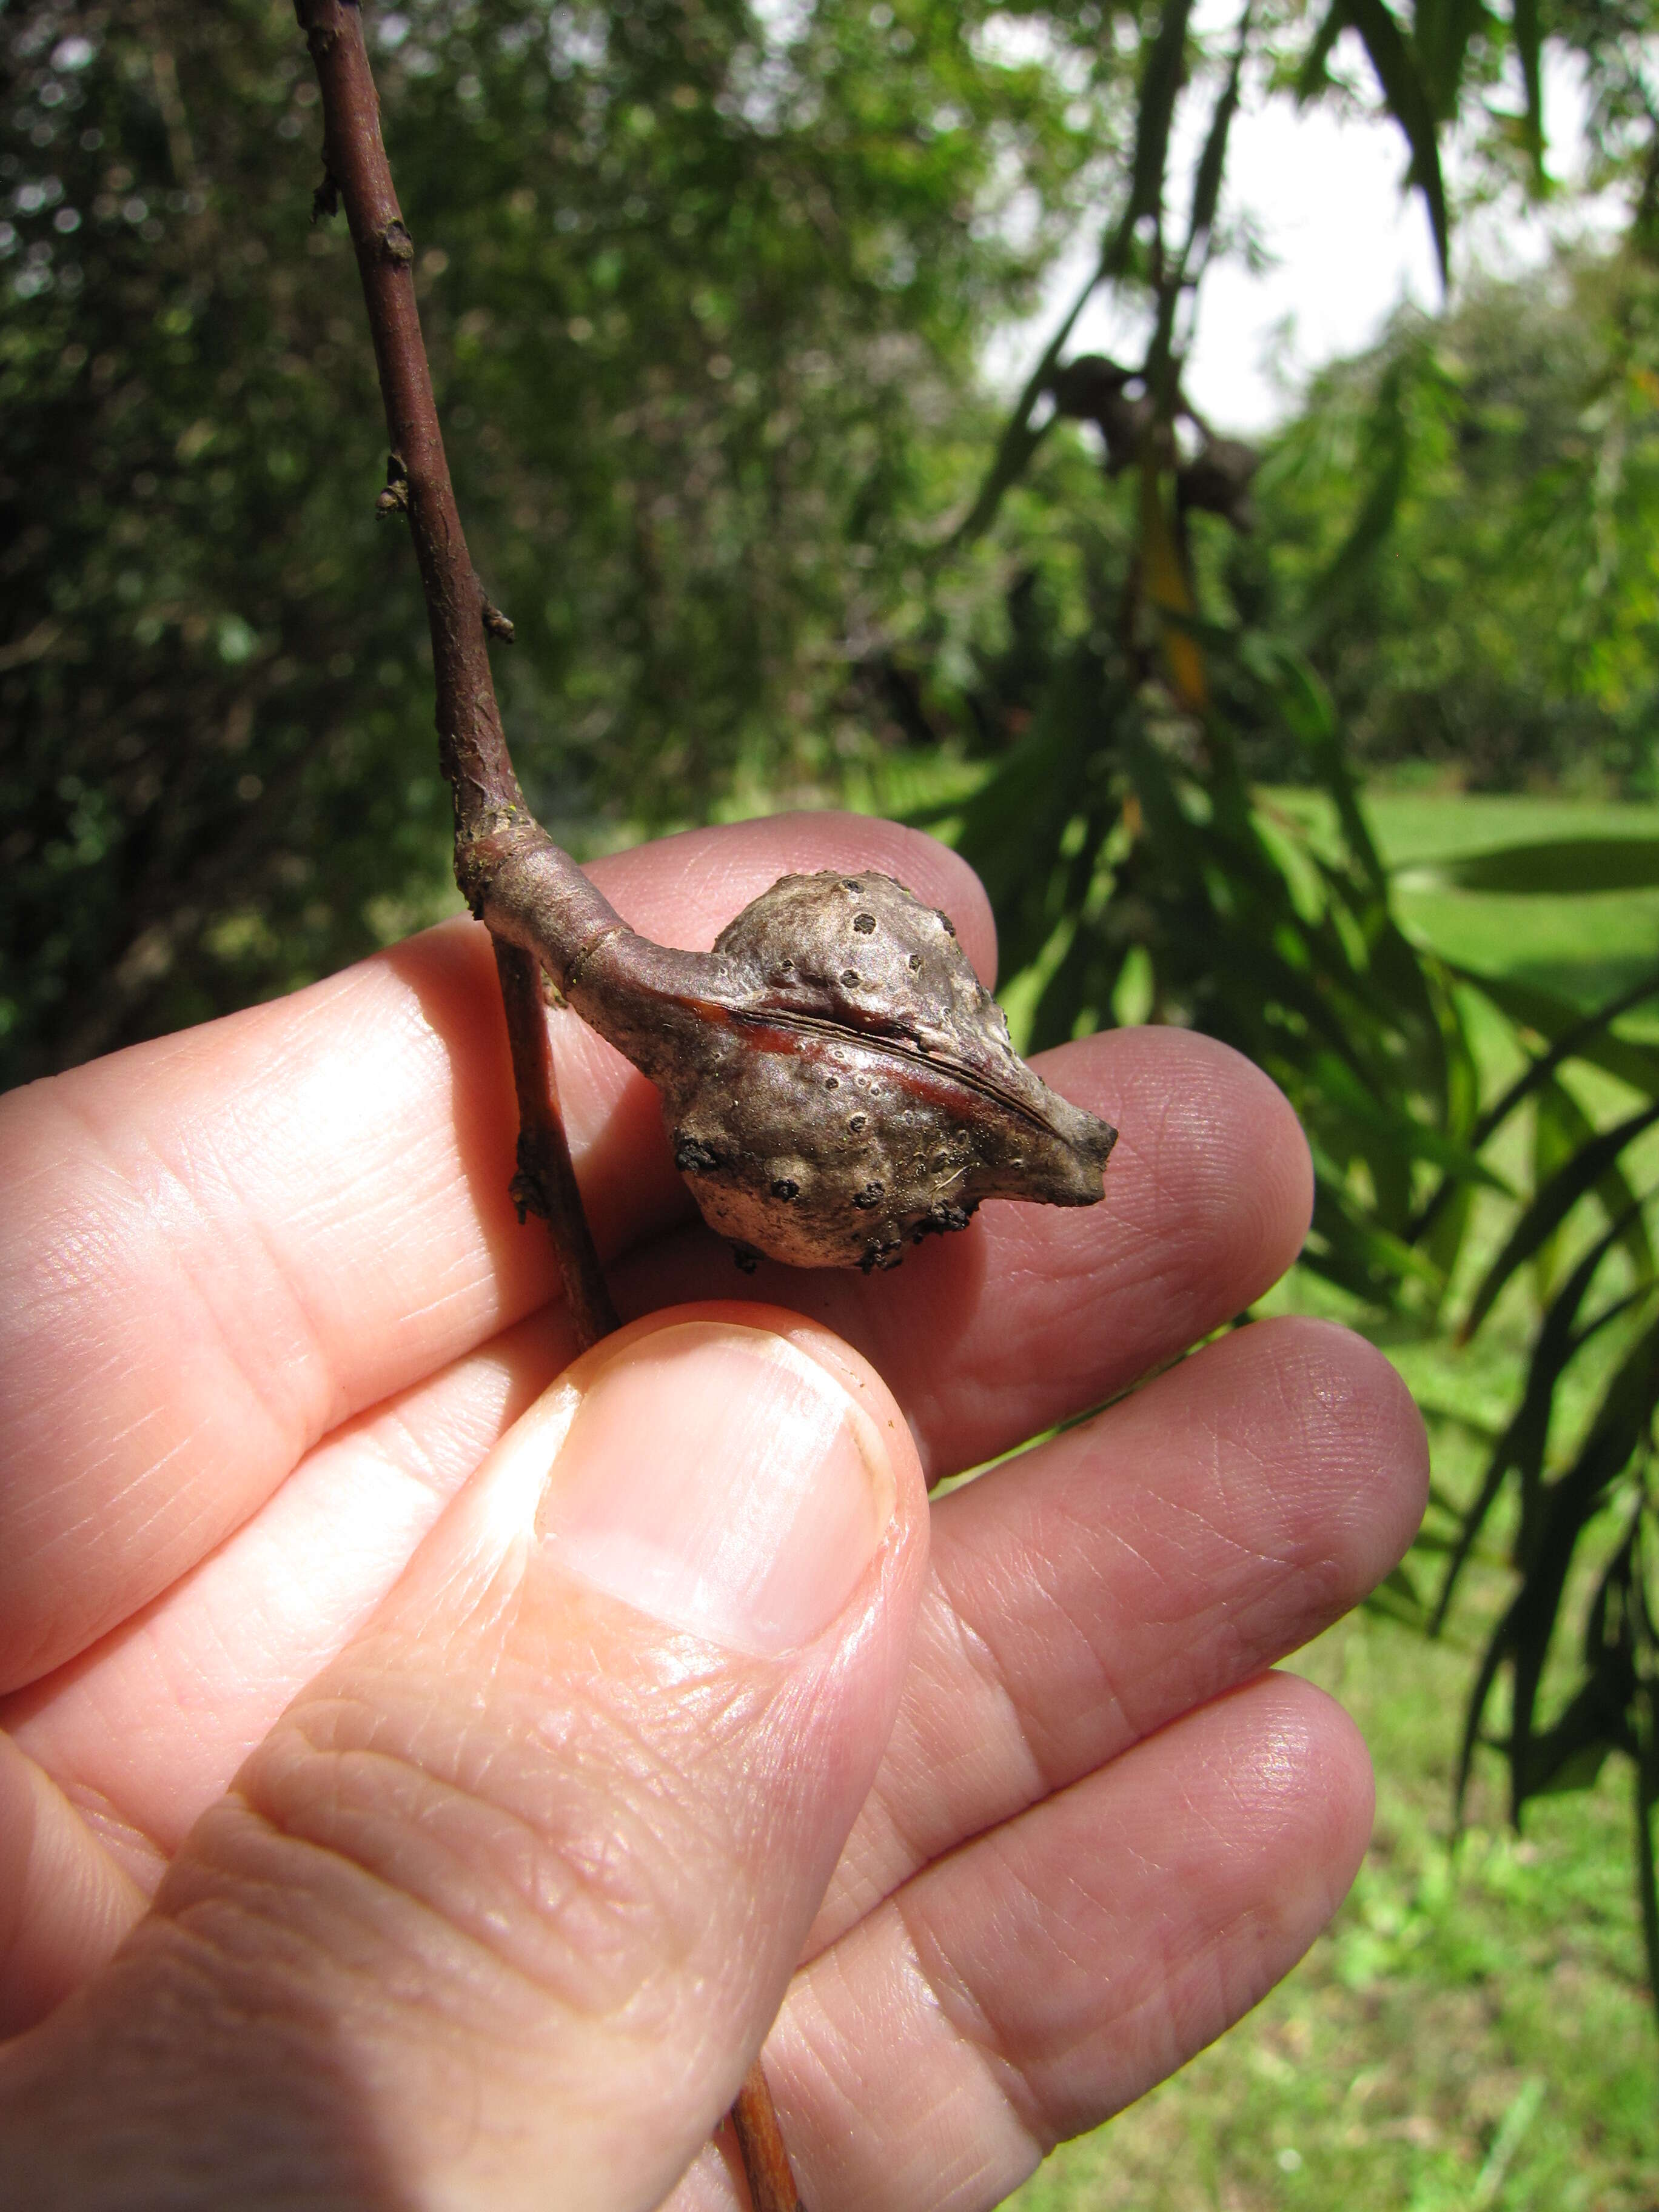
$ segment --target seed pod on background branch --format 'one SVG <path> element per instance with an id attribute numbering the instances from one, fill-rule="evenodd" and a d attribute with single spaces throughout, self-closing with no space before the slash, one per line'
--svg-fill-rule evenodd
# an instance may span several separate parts
<path id="1" fill-rule="evenodd" d="M 1077 1206 L 1097 1201 L 1115 1131 L 1048 1090 L 1012 1051 L 1004 1017 L 960 949 L 950 922 L 887 877 L 867 872 L 786 877 L 737 915 L 707 955 L 663 949 L 635 933 L 526 816 L 503 817 L 474 850 L 489 927 L 535 953 L 573 1008 L 657 1084 L 676 1161 L 706 1218 L 746 1257 L 760 1253 L 797 1266 L 892 1266 L 908 1241 L 965 1226 L 983 1198 L 1006 1197 Z"/>
<path id="2" fill-rule="evenodd" d="M 1179 468 L 1176 479 L 1178 504 L 1182 514 L 1194 509 L 1219 514 L 1240 532 L 1249 534 L 1255 527 L 1255 515 L 1250 495 L 1252 482 L 1261 465 L 1261 453 L 1243 441 L 1224 437 L 1208 437 L 1193 459 Z"/>
<path id="3" fill-rule="evenodd" d="M 1147 440 L 1158 434 L 1156 403 L 1143 388 L 1132 396 L 1127 387 L 1139 381 L 1139 372 L 1128 370 L 1103 355 L 1082 355 L 1054 370 L 1049 385 L 1058 414 L 1067 418 L 1094 422 L 1105 444 L 1105 473 L 1113 478 L 1139 460 Z"/>

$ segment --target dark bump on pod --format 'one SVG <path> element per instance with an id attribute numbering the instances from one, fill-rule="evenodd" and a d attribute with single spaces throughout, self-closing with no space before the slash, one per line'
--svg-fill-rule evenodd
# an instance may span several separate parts
<path id="1" fill-rule="evenodd" d="M 854 916 L 853 927 L 859 933 L 867 935 L 873 932 L 876 926 L 874 915 L 866 912 L 861 912 Z"/>
<path id="2" fill-rule="evenodd" d="M 848 1126 L 850 1132 L 857 1133 L 862 1131 L 867 1125 L 867 1117 L 860 1113 L 850 1117 Z"/>
<path id="3" fill-rule="evenodd" d="M 884 1193 L 884 1185 L 878 1180 L 871 1182 L 855 1194 L 854 1204 L 860 1209 L 868 1210 L 879 1203 Z"/>
<path id="4" fill-rule="evenodd" d="M 911 971 L 919 972 L 923 965 L 922 956 L 919 953 L 912 953 L 909 957 L 908 964 Z"/>
<path id="5" fill-rule="evenodd" d="M 781 1176 L 771 1183 L 771 1193 L 774 1197 L 784 1202 L 793 1201 L 799 1194 L 799 1184 L 792 1179 Z"/>
<path id="6" fill-rule="evenodd" d="M 860 980 L 858 973 L 855 969 L 848 969 L 842 971 L 841 980 L 842 986 L 848 988 L 856 987 Z"/>

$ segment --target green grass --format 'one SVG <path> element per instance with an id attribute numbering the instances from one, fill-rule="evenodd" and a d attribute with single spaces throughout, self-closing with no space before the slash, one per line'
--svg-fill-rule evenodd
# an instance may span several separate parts
<path id="1" fill-rule="evenodd" d="M 1344 1621 L 1294 1662 L 1352 1711 L 1370 1744 L 1379 1780 L 1376 1840 L 1350 1899 L 1302 1966 L 1248 2020 L 1176 2078 L 1099 2131 L 1060 2150 L 1012 2202 L 1028 2212 L 1655 2212 L 1659 2206 L 1659 2036 L 1643 1976 L 1627 1770 L 1611 1760 L 1594 1789 L 1529 1807 L 1522 1837 L 1507 1829 L 1498 1763 L 1479 1771 L 1462 1841 L 1452 1834 L 1451 1780 L 1475 1652 L 1510 1584 L 1496 1541 L 1439 1644 L 1370 1613 Z M 1523 900 L 1425 891 L 1402 899 L 1407 925 L 1453 957 L 1545 983 L 1588 1005 L 1632 979 L 1659 956 L 1659 894 Z M 1506 1299 L 1470 1348 L 1440 1340 L 1389 1347 L 1430 1417 L 1436 1478 L 1453 1495 L 1466 1494 L 1481 1456 L 1470 1422 L 1492 1425 L 1514 1405 L 1533 1315 L 1523 1290 Z M 1370 814 L 1384 856 L 1395 864 L 1573 833 L 1655 834 L 1659 810 L 1396 792 L 1372 795 Z M 1298 1272 L 1270 1303 L 1278 1309 L 1332 1310 L 1331 1294 Z M 1620 1103 L 1592 1079 L 1581 1100 L 1598 1117 Z M 1477 1243 L 1490 1253 L 1503 1226 L 1494 1208 Z M 1303 811 L 1303 793 L 1273 793 L 1288 811 Z M 1560 1410 L 1571 1425 L 1583 1379 Z"/>
<path id="2" fill-rule="evenodd" d="M 1631 1878 L 1631 1808 L 1626 1771 L 1610 1762 L 1595 1789 L 1530 1807 L 1521 1837 L 1508 1830 L 1496 1763 L 1478 1772 L 1462 1838 L 1453 1837 L 1450 1783 L 1478 1633 L 1491 1618 L 1504 1577 L 1493 1565 L 1477 1571 L 1449 1639 L 1437 1644 L 1367 1612 L 1348 1617 L 1292 1662 L 1352 1712 L 1372 1749 L 1379 1806 L 1372 1847 L 1349 1899 L 1304 1962 L 1251 2016 L 1176 2077 L 1101 2130 L 1060 2149 L 1012 2202 L 1023 2212 L 1652 2212 L 1659 2203 L 1659 2039 L 1642 1972 L 1642 1944 Z M 1424 1395 L 1481 1414 L 1503 1404 L 1509 1385 L 1501 1358 L 1421 1346 L 1397 1355 Z M 1456 1489 L 1467 1483 L 1476 1455 L 1466 1429 L 1431 1420 L 1437 1474 Z"/>
<path id="3" fill-rule="evenodd" d="M 1629 1812 L 1621 1776 L 1608 1772 L 1596 1790 L 1535 1808 L 1520 1839 L 1503 1827 L 1501 1805 L 1478 1796 L 1478 1822 L 1453 1850 L 1448 1814 L 1451 1737 L 1469 1672 L 1468 1655 L 1364 1613 L 1333 1629 L 1297 1664 L 1352 1711 L 1368 1737 L 1379 1774 L 1379 1814 L 1372 1850 L 1343 1911 L 1301 1967 L 1244 2024 L 1110 2125 L 1058 2151 L 1012 2203 L 1034 2212 L 1650 2212 L 1659 2201 L 1659 2042 L 1639 1972 L 1640 1945 L 1627 1869 Z"/>

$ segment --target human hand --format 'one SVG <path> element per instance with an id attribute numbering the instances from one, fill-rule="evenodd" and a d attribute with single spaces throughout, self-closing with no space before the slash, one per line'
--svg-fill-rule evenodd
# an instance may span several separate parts
<path id="1" fill-rule="evenodd" d="M 1122 1391 L 1248 1305 L 1295 1256 L 1310 1195 L 1305 1146 L 1273 1086 L 1223 1048 L 1178 1031 L 1120 1031 L 1047 1057 L 1047 1079 L 1121 1127 L 1102 1205 L 1078 1214 L 997 1204 L 887 1277 L 732 1272 L 729 1253 L 689 1217 L 649 1087 L 574 1024 L 558 1023 L 562 1090 L 585 1192 L 625 1313 L 720 1297 L 695 1343 L 650 1321 L 588 1356 L 589 1391 L 530 1534 L 569 1391 L 491 1451 L 568 1358 L 545 1237 L 511 1216 L 512 1095 L 486 939 L 462 921 L 288 1000 L 82 1070 L 0 1105 L 6 1212 L 0 1368 L 11 1455 L 0 1516 L 0 2196 L 33 2204 L 307 2203 L 730 2207 L 730 2160 L 703 2142 L 788 1985 L 766 2058 L 799 2180 L 814 2212 L 964 2212 L 1006 2196 L 1052 2142 L 1103 2119 L 1219 2033 L 1297 1958 L 1348 1884 L 1370 1818 L 1364 1751 L 1334 1706 L 1269 1666 L 1358 1599 L 1409 1540 L 1425 1477 L 1420 1427 L 1390 1368 L 1356 1338 L 1289 1320 L 1232 1333 L 1103 1413 L 938 1503 L 929 1527 L 918 1483 L 968 1468 Z M 883 867 L 949 910 L 982 969 L 992 942 L 978 887 L 939 848 L 881 825 L 816 817 L 675 839 L 594 871 L 627 918 L 668 942 L 702 943 L 786 868 Z M 693 1588 L 672 1564 L 709 1525 L 686 1501 L 712 1500 L 754 1537 Z"/>

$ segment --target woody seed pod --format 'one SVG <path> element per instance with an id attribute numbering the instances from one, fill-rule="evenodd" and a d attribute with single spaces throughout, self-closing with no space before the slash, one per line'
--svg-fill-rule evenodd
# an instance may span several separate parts
<path id="1" fill-rule="evenodd" d="M 872 872 L 787 876 L 741 912 L 705 956 L 663 949 L 630 931 L 574 868 L 551 891 L 543 867 L 526 868 L 515 901 L 513 847 L 540 840 L 515 823 L 495 844 L 490 926 L 502 932 L 516 904 L 521 922 L 506 932 L 538 951 L 568 1003 L 658 1085 L 676 1162 L 705 1217 L 750 1265 L 758 1253 L 798 1266 L 891 1267 L 908 1242 L 965 1226 L 985 1197 L 1007 1197 L 1078 1206 L 1098 1200 L 1115 1130 L 1049 1091 L 1013 1052 L 1004 1017 L 958 946 L 951 922 L 890 878 Z M 575 947 L 573 957 L 550 959 L 548 946 Z"/>

